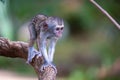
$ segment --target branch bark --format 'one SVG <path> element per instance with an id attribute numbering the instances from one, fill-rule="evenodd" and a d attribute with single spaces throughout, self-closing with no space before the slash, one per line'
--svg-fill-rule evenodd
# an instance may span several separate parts
<path id="1" fill-rule="evenodd" d="M 27 60 L 28 52 L 28 48 L 27 50 L 28 46 L 28 43 L 23 42 L 19 41 L 11 41 L 7 39 L 0 37 L 0 56 L 2 56 L 14 58 L 19 58 Z M 41 65 L 43 64 L 43 60 L 44 60 L 42 56 L 40 57 L 35 56 L 33 60 L 30 64 L 32 67 L 33 65 L 33 67 L 36 72 L 38 76 L 38 80 L 55 80 L 56 78 L 56 72 L 53 67 L 49 66 L 47 67 L 42 71 L 40 71 Z"/>
<path id="2" fill-rule="evenodd" d="M 107 16 L 112 23 L 119 29 L 120 29 L 120 26 L 116 20 L 105 10 L 96 2 L 94 0 L 90 0 L 102 13 Z"/>

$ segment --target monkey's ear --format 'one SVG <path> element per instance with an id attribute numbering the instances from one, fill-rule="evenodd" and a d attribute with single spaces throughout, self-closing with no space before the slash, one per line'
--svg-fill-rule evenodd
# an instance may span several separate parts
<path id="1" fill-rule="evenodd" d="M 48 29 L 48 25 L 45 21 L 43 24 L 44 31 L 45 30 L 46 31 Z"/>

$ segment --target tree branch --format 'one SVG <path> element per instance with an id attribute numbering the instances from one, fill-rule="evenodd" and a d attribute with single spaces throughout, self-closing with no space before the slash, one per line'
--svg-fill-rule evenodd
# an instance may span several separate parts
<path id="1" fill-rule="evenodd" d="M 0 37 L 0 56 L 2 56 L 14 58 L 21 58 L 27 60 L 28 52 L 28 48 L 27 50 L 28 46 L 28 43 L 23 42 L 19 41 L 11 41 L 7 39 Z M 44 60 L 42 56 L 40 57 L 35 56 L 33 60 L 30 64 L 31 65 L 32 65 L 36 72 L 38 76 L 38 80 L 55 80 L 56 76 L 56 72 L 53 67 L 49 66 L 44 69 L 44 71 L 40 71 L 41 65 L 43 64 L 43 60 Z"/>
<path id="2" fill-rule="evenodd" d="M 98 4 L 93 0 L 90 0 L 102 13 L 106 15 L 117 28 L 120 29 L 120 26 L 114 18 L 105 10 Z"/>

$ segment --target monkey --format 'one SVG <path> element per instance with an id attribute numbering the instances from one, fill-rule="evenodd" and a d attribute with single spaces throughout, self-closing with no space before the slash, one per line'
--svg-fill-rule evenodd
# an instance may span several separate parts
<path id="1" fill-rule="evenodd" d="M 41 53 L 44 59 L 44 62 L 41 69 L 43 70 L 46 66 L 50 65 L 54 67 L 56 66 L 53 64 L 53 60 L 55 49 L 56 44 L 58 39 L 61 37 L 62 37 L 63 30 L 64 26 L 64 22 L 63 19 L 59 18 L 60 17 L 51 16 L 49 17 L 45 15 L 40 14 L 36 16 L 35 16 L 30 23 L 28 27 L 29 28 L 30 38 L 28 50 L 28 54 L 27 63 L 33 62 L 32 61 L 32 60 L 35 56 L 36 55 L 42 56 L 38 54 L 40 54 Z M 34 47 L 34 45 L 35 41 L 38 47 L 38 49 L 37 51 Z M 49 45 L 48 43 L 49 41 Z"/>

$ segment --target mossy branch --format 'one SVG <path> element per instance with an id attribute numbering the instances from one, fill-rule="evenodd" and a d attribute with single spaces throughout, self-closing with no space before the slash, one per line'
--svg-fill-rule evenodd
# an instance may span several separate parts
<path id="1" fill-rule="evenodd" d="M 28 46 L 28 43 L 20 41 L 11 41 L 5 38 L 1 37 L 0 38 L 0 56 L 8 57 L 13 58 L 19 58 L 27 60 L 28 52 L 28 48 L 27 50 Z M 56 73 L 54 68 L 50 66 L 47 67 L 43 70 L 45 71 L 40 71 L 41 66 L 43 63 L 43 57 L 41 56 L 42 57 L 37 57 L 35 56 L 33 60 L 30 64 L 31 65 L 32 65 L 38 76 L 38 80 L 55 80 L 56 78 Z"/>

